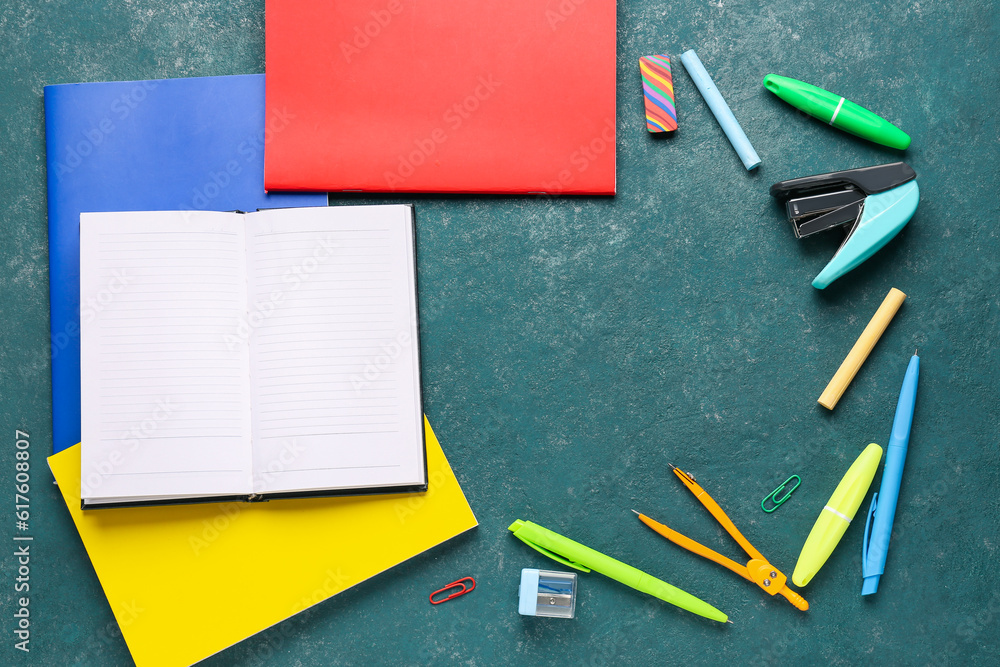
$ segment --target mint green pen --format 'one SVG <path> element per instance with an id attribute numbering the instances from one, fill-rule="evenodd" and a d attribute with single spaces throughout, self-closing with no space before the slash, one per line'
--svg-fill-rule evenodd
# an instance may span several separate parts
<path id="1" fill-rule="evenodd" d="M 691 612 L 719 622 L 728 622 L 727 615 L 714 607 L 694 596 L 646 573 L 529 521 L 517 520 L 508 528 L 516 537 L 541 553 L 563 564 L 585 572 L 595 571 L 628 586 Z"/>

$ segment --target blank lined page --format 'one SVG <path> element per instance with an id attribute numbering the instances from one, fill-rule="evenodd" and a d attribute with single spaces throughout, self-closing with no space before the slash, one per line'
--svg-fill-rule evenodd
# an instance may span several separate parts
<path id="1" fill-rule="evenodd" d="M 405 206 L 355 206 L 258 212 L 247 216 L 248 297 L 251 334 L 252 421 L 254 488 L 259 493 L 424 484 L 425 479 L 419 367 L 412 208 Z"/>
<path id="2" fill-rule="evenodd" d="M 228 495 L 250 493 L 250 431 L 249 348 L 245 323 L 247 297 L 243 215 L 205 212 L 148 212 L 144 213 L 84 213 L 81 220 L 82 481 L 85 501 L 148 499 L 161 496 Z"/>

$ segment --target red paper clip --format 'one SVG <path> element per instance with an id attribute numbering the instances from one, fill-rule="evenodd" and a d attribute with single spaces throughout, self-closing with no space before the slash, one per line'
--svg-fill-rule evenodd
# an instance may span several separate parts
<path id="1" fill-rule="evenodd" d="M 471 577 L 464 577 L 432 593 L 429 597 L 431 604 L 437 605 L 470 592 L 476 587 L 476 581 Z M 435 601 L 434 596 L 454 588 L 460 589 L 450 594 L 446 597 Z M 470 586 L 463 582 L 471 582 Z"/>

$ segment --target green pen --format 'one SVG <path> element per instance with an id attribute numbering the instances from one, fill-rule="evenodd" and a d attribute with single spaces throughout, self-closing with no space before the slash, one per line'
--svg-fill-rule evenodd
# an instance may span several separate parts
<path id="1" fill-rule="evenodd" d="M 911 140 L 907 134 L 894 125 L 867 109 L 847 100 L 843 97 L 801 81 L 773 74 L 767 74 L 762 82 L 766 89 L 796 108 L 834 127 L 876 143 L 904 151 L 910 144 Z"/>
<path id="2" fill-rule="evenodd" d="M 516 537 L 541 553 L 563 564 L 585 572 L 593 570 L 619 582 L 691 612 L 719 622 L 728 622 L 728 616 L 714 607 L 694 596 L 646 573 L 529 521 L 517 520 L 508 528 Z"/>

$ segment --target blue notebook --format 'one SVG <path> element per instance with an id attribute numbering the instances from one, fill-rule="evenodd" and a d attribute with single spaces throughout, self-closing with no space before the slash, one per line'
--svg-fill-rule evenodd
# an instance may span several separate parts
<path id="1" fill-rule="evenodd" d="M 275 133 L 281 132 L 289 119 L 278 112 L 265 118 L 265 76 L 251 75 L 144 81 L 50 85 L 44 88 L 47 162 L 54 452 L 59 452 L 81 441 L 79 220 L 82 212 L 170 210 L 252 211 L 260 208 L 326 206 L 326 193 L 264 193 L 263 150 Z M 85 306 L 99 310 L 100 302 Z"/>

